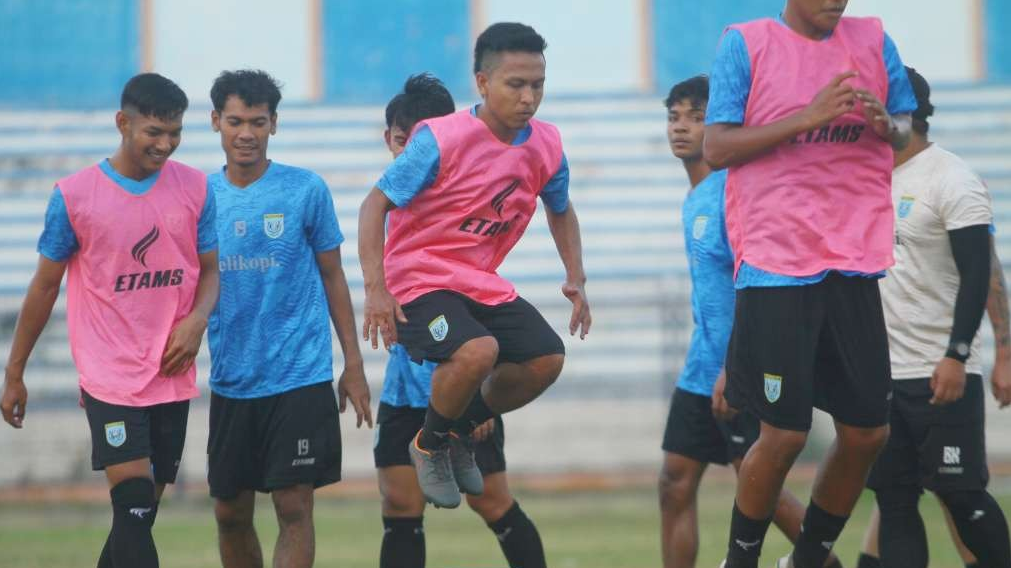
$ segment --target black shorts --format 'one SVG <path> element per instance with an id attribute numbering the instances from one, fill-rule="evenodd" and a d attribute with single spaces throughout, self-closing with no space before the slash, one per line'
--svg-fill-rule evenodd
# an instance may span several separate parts
<path id="1" fill-rule="evenodd" d="M 426 408 L 414 408 L 406 406 L 392 406 L 385 403 L 380 403 L 378 412 L 373 451 L 376 468 L 411 465 L 408 449 L 410 443 L 423 425 L 426 413 Z M 507 468 L 504 452 L 504 424 L 500 415 L 495 420 L 495 427 L 491 436 L 475 445 L 475 458 L 482 475 L 504 472 Z"/>
<path id="2" fill-rule="evenodd" d="M 712 463 L 725 465 L 743 457 L 758 438 L 760 427 L 759 421 L 747 412 L 740 412 L 730 421 L 718 420 L 711 412 L 711 397 L 693 393 L 677 388 L 672 397 L 662 448 L 665 452 L 678 454 L 703 463 Z"/>
<path id="3" fill-rule="evenodd" d="M 957 401 L 946 405 L 938 406 L 929 404 L 932 394 L 928 379 L 894 380 L 889 440 L 873 467 L 868 480 L 868 487 L 875 489 L 899 486 L 916 486 L 938 492 L 957 490 L 976 490 L 985 488 L 989 480 L 986 453 L 984 426 L 985 420 L 983 381 L 981 375 L 969 374 L 963 397 Z"/>
<path id="4" fill-rule="evenodd" d="M 338 408 L 332 382 L 328 381 L 261 398 L 245 399 L 229 398 L 212 393 L 208 445 L 208 477 L 211 497 L 230 500 L 246 489 L 265 492 L 303 484 L 319 487 L 340 481 L 342 452 Z"/>
<path id="5" fill-rule="evenodd" d="M 144 458 L 150 458 L 155 482 L 161 484 L 175 483 L 185 443 L 189 406 L 189 400 L 143 407 L 135 407 L 111 404 L 94 398 L 82 390 L 82 398 L 91 433 L 92 445 L 92 470 L 102 470 L 106 467 Z"/>
<path id="6" fill-rule="evenodd" d="M 491 336 L 497 340 L 499 348 L 498 362 L 522 363 L 544 355 L 564 354 L 565 350 L 561 339 L 533 306 L 522 298 L 494 306 L 481 304 L 455 292 L 440 290 L 425 294 L 401 307 L 409 323 L 396 322 L 399 340 L 414 361 L 428 360 L 438 363 L 450 358 L 457 349 L 467 342 L 480 337 Z"/>
<path id="7" fill-rule="evenodd" d="M 760 287 L 737 290 L 734 325 L 728 350 L 726 367 L 728 379 L 726 398 L 733 407 L 750 411 L 762 421 L 778 428 L 806 432 L 811 426 L 813 406 L 825 410 L 843 425 L 868 428 L 887 425 L 891 379 L 887 336 L 877 279 L 861 277 L 846 277 L 834 272 L 819 283 L 803 286 Z"/>

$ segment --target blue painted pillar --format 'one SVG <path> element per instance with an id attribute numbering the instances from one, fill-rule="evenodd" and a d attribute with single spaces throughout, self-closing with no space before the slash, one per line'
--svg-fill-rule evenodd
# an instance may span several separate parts
<path id="1" fill-rule="evenodd" d="M 984 21 L 986 32 L 986 42 L 985 51 L 987 74 L 987 79 L 994 81 L 1011 81 L 1011 0 L 985 0 Z"/>

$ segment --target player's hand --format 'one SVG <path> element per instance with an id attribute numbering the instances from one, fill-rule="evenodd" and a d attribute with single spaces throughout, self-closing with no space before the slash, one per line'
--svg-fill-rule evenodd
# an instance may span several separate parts
<path id="1" fill-rule="evenodd" d="M 998 403 L 1000 408 L 1003 409 L 1011 404 L 1011 359 L 1002 359 L 998 358 L 995 362 L 991 375 L 991 383 L 993 396 Z"/>
<path id="2" fill-rule="evenodd" d="M 965 387 L 966 377 L 964 363 L 945 356 L 937 365 L 930 380 L 930 386 L 934 394 L 929 404 L 942 405 L 957 401 L 963 396 Z"/>
<path id="3" fill-rule="evenodd" d="M 490 419 L 474 428 L 472 434 L 473 440 L 476 442 L 482 442 L 490 438 L 495 428 L 495 419 Z"/>
<path id="4" fill-rule="evenodd" d="M 712 413 L 717 420 L 727 421 L 731 420 L 739 412 L 730 406 L 724 395 L 726 383 L 726 372 L 722 369 L 715 384 L 712 396 Z"/>
<path id="5" fill-rule="evenodd" d="M 8 370 L 5 377 L 2 396 L 0 399 L 0 410 L 2 410 L 3 419 L 14 428 L 18 429 L 22 428 L 26 412 L 27 397 L 27 390 L 23 381 L 23 377 Z"/>
<path id="6" fill-rule="evenodd" d="M 193 364 L 198 353 L 203 334 L 207 326 L 207 319 L 195 313 L 192 313 L 180 320 L 169 335 L 161 361 L 160 374 L 167 377 L 176 375 L 186 372 Z"/>
<path id="7" fill-rule="evenodd" d="M 896 128 L 893 119 L 887 111 L 885 106 L 875 95 L 868 91 L 858 88 L 855 92 L 856 97 L 861 103 L 864 116 L 868 123 L 877 135 L 886 140 L 890 140 L 892 133 Z"/>
<path id="8" fill-rule="evenodd" d="M 578 329 L 580 339 L 584 339 L 590 330 L 592 319 L 588 302 L 585 290 L 585 285 L 581 283 L 566 282 L 562 287 L 562 293 L 573 305 L 569 326 L 570 335 L 574 335 Z"/>
<path id="9" fill-rule="evenodd" d="M 363 339 L 371 343 L 373 349 L 378 349 L 378 340 L 381 335 L 384 344 L 388 350 L 397 340 L 396 322 L 404 323 L 408 321 L 399 304 L 385 286 L 378 286 L 373 289 L 366 289 L 365 312 L 363 327 Z"/>
<path id="10" fill-rule="evenodd" d="M 812 130 L 824 126 L 853 109 L 856 103 L 856 90 L 846 80 L 857 76 L 856 71 L 849 71 L 835 76 L 824 88 L 816 94 L 814 98 L 803 111 L 807 130 Z"/>
<path id="11" fill-rule="evenodd" d="M 373 428 L 373 421 L 370 404 L 370 390 L 366 380 L 363 365 L 359 364 L 350 366 L 346 366 L 338 381 L 337 390 L 339 398 L 339 410 L 342 414 L 346 410 L 348 400 L 350 400 L 357 416 L 357 428 L 361 427 L 363 422 L 367 423 L 369 428 Z"/>

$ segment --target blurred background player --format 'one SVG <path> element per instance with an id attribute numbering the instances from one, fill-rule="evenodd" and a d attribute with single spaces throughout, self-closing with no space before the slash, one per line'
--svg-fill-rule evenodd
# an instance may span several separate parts
<path id="1" fill-rule="evenodd" d="M 868 486 L 875 490 L 880 516 L 879 544 L 881 565 L 890 568 L 925 568 L 928 563 L 927 537 L 917 504 L 924 489 L 933 491 L 947 508 L 963 542 L 982 567 L 1011 567 L 1011 548 L 1004 512 L 986 489 L 989 479 L 986 455 L 984 397 L 978 328 L 991 293 L 995 295 L 991 315 L 998 347 L 993 376 L 993 392 L 1003 406 L 1010 400 L 1007 303 L 999 262 L 993 253 L 990 231 L 993 220 L 990 195 L 984 183 L 961 159 L 928 140 L 929 118 L 933 113 L 928 82 L 913 69 L 906 68 L 919 105 L 913 113 L 913 134 L 909 145 L 895 155 L 892 197 L 895 209 L 895 264 L 880 285 L 890 348 L 893 381 L 890 438 L 869 475 Z"/>
<path id="2" fill-rule="evenodd" d="M 726 226 L 735 258 L 736 311 L 727 360 L 727 399 L 732 406 L 755 413 L 762 423 L 760 436 L 743 461 L 732 519 L 726 565 L 730 568 L 755 568 L 784 479 L 807 440 L 815 405 L 832 414 L 837 436 L 819 470 L 800 535 L 790 556 L 781 560 L 782 567 L 817 568 L 823 564 L 865 485 L 866 475 L 887 438 L 890 379 L 887 337 L 877 280 L 893 261 L 890 189 L 893 149 L 902 149 L 909 139 L 909 115 L 917 106 L 897 50 L 877 18 L 843 18 L 847 0 L 788 0 L 781 16 L 732 25 L 723 36 L 713 66 L 705 143 L 705 159 L 715 168 L 727 168 Z"/>
<path id="3" fill-rule="evenodd" d="M 530 27 L 519 23 L 497 23 L 482 32 L 475 45 L 474 70 L 482 103 L 472 108 L 422 122 L 401 154 L 362 203 L 359 224 L 359 251 L 366 287 L 364 335 L 377 347 L 380 334 L 386 345 L 402 342 L 412 360 L 437 362 L 424 426 L 411 444 L 411 454 L 425 498 L 439 507 L 458 507 L 461 493 L 480 494 L 484 485 L 473 458 L 471 431 L 485 420 L 528 404 L 550 386 L 561 373 L 565 345 L 537 310 L 518 295 L 512 284 L 494 272 L 528 226 L 540 196 L 546 205 L 548 224 L 567 274 L 561 291 L 573 304 L 569 330 L 584 337 L 591 323 L 585 285 L 578 220 L 568 197 L 568 169 L 557 128 L 533 118 L 541 102 L 545 77 L 544 39 Z M 384 221 L 389 210 L 388 244 L 384 239 Z"/>
<path id="4" fill-rule="evenodd" d="M 67 274 L 67 303 L 69 340 L 79 376 L 80 394 L 92 435 L 92 469 L 106 471 L 113 511 L 112 527 L 98 562 L 98 568 L 126 567 L 153 568 L 159 565 L 151 530 L 165 485 L 175 481 L 184 447 L 190 399 L 197 397 L 195 359 L 218 293 L 219 279 L 214 199 L 205 174 L 169 159 L 179 145 L 187 97 L 175 83 L 159 75 L 146 72 L 126 82 L 115 121 L 122 142 L 112 157 L 58 181 L 46 211 L 45 227 L 38 244 L 39 260 L 18 320 L 5 377 L 2 405 L 4 419 L 17 429 L 23 426 L 27 393 L 23 380 L 24 366 L 51 313 L 65 270 Z"/>
<path id="5" fill-rule="evenodd" d="M 261 70 L 222 71 L 211 89 L 213 129 L 220 134 L 227 161 L 223 169 L 209 178 L 217 200 L 222 283 L 221 300 L 211 316 L 209 343 L 212 363 L 208 479 L 215 505 L 221 560 L 226 568 L 263 566 L 262 553 L 253 523 L 255 491 L 270 492 L 280 530 L 274 552 L 274 567 L 307 568 L 313 564 L 315 550 L 313 519 L 314 489 L 341 480 L 341 443 L 338 410 L 343 411 L 349 398 L 357 414 L 357 424 L 372 424 L 369 396 L 346 278 L 341 265 L 340 246 L 343 240 L 327 183 L 311 171 L 270 161 L 267 157 L 269 137 L 275 133 L 280 90 L 273 78 Z M 340 403 L 334 395 L 331 320 L 336 330 L 344 357 L 344 370 L 337 385 Z"/>
<path id="6" fill-rule="evenodd" d="M 689 270 L 692 280 L 692 312 L 694 328 L 688 353 L 672 399 L 663 442 L 664 460 L 660 477 L 661 537 L 664 568 L 694 568 L 699 546 L 697 498 L 702 476 L 708 464 L 732 465 L 738 470 L 742 458 L 758 436 L 759 422 L 753 415 L 730 409 L 723 395 L 725 380 L 723 366 L 732 326 L 734 309 L 733 254 L 727 239 L 724 221 L 724 200 L 725 170 L 713 172 L 702 156 L 709 83 L 707 76 L 696 76 L 672 87 L 664 104 L 667 110 L 667 137 L 673 154 L 683 162 L 691 187 L 682 207 L 682 223 Z M 802 505 L 788 490 L 781 493 L 774 520 L 791 541 L 797 540 L 804 511 Z M 838 560 L 831 556 L 825 565 L 838 566 Z"/>
<path id="7" fill-rule="evenodd" d="M 380 561 L 380 568 L 423 568 L 425 564 L 425 539 L 423 525 L 425 501 L 409 456 L 408 445 L 423 425 L 431 388 L 431 374 L 436 365 L 431 362 L 414 363 L 402 345 L 394 344 L 391 348 L 378 412 L 374 453 L 381 494 L 384 532 Z M 536 528 L 510 493 L 507 482 L 504 449 L 504 426 L 500 416 L 483 423 L 474 430 L 476 463 L 483 477 L 484 491 L 480 496 L 467 495 L 468 504 L 494 532 L 511 568 L 537 568 L 546 566 L 541 539 Z M 427 73 L 408 78 L 403 90 L 387 104 L 385 141 L 394 158 L 401 154 L 416 123 L 429 118 L 451 114 L 455 109 L 453 97 L 439 80 Z"/>

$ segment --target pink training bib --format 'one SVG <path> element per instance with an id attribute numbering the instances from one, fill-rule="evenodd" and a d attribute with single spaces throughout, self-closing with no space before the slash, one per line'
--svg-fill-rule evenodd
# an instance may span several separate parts
<path id="1" fill-rule="evenodd" d="M 195 366 L 179 376 L 159 376 L 160 361 L 171 329 L 192 310 L 200 268 L 197 250 L 197 227 L 207 194 L 206 176 L 198 170 L 167 160 L 153 186 L 142 195 L 134 195 L 120 187 L 95 165 L 58 181 L 80 249 L 69 260 L 67 283 L 67 302 L 69 338 L 81 388 L 95 398 L 113 404 L 139 407 L 190 399 L 197 396 Z"/>
<path id="2" fill-rule="evenodd" d="M 439 173 L 433 185 L 419 193 L 407 206 L 390 211 L 384 262 L 387 286 L 399 303 L 404 304 L 426 293 L 437 290 L 453 290 L 483 304 L 496 305 L 513 300 L 518 297 L 512 284 L 497 274 L 496 270 L 524 232 L 537 206 L 537 197 L 560 167 L 562 156 L 561 136 L 553 125 L 534 119 L 530 121 L 532 132 L 528 140 L 515 146 L 504 143 L 495 137 L 485 123 L 465 109 L 450 115 L 423 121 L 431 130 L 439 147 Z"/>
<path id="3" fill-rule="evenodd" d="M 880 272 L 893 264 L 892 248 L 893 220 L 890 191 L 893 154 L 890 144 L 876 135 L 865 119 L 859 102 L 854 109 L 821 129 L 802 134 L 743 165 L 729 168 L 726 192 L 727 230 L 739 269 L 742 262 L 769 272 L 791 276 L 809 276 L 829 269 L 870 273 Z M 847 81 L 856 88 L 867 89 L 883 102 L 888 100 L 888 77 L 882 56 L 884 31 L 877 18 L 842 18 L 830 37 L 819 42 L 809 39 L 769 18 L 732 26 L 743 34 L 749 53 L 753 78 L 743 125 L 756 126 L 772 123 L 803 109 L 836 75 L 854 69 L 859 75 Z"/>

